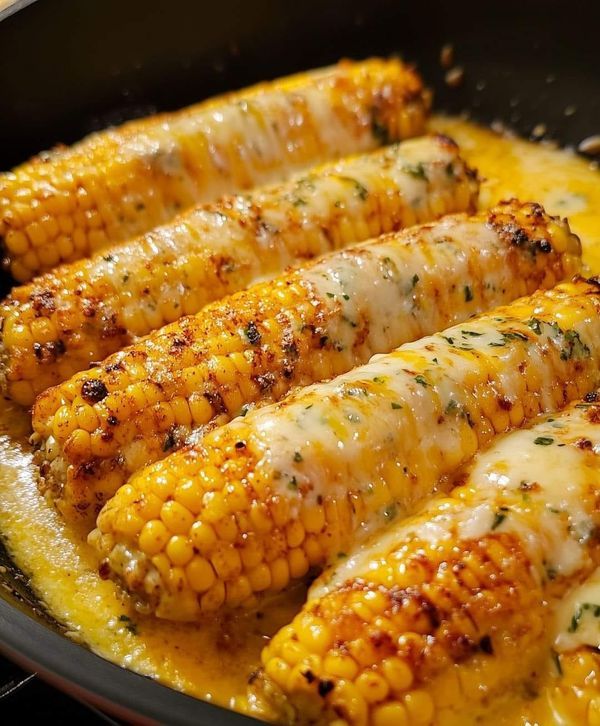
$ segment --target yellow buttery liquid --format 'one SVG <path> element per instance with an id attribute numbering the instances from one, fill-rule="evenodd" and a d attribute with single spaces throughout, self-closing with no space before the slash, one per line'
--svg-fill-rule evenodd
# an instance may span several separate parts
<path id="1" fill-rule="evenodd" d="M 79 640 L 101 656 L 198 697 L 225 705 L 245 690 L 247 677 L 259 663 L 260 651 L 267 637 L 289 620 L 300 607 L 304 594 L 301 587 L 255 612 L 198 625 L 170 623 L 135 614 L 112 583 L 98 578 L 96 557 L 80 535 L 66 526 L 53 508 L 37 493 L 27 438 L 29 431 L 29 415 L 5 402 L 0 402 L 0 530 L 17 565 L 30 577 L 33 588 L 55 618 L 66 626 L 70 636 Z M 542 203 L 550 213 L 568 216 L 574 231 L 582 237 L 585 261 L 593 273 L 600 273 L 600 172 L 585 161 L 568 152 L 516 139 L 506 138 L 462 120 L 436 117 L 431 126 L 453 137 L 459 143 L 468 162 L 478 168 L 484 180 L 481 197 L 482 208 L 510 196 Z M 493 718 L 493 723 L 550 723 L 554 721 L 543 686 L 536 695 L 509 694 Z"/>

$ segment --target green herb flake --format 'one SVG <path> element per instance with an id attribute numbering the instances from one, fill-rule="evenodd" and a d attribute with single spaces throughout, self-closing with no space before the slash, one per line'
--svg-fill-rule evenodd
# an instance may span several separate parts
<path id="1" fill-rule="evenodd" d="M 528 326 L 535 334 L 540 335 L 542 332 L 542 321 L 536 318 L 531 318 L 527 323 Z"/>
<path id="2" fill-rule="evenodd" d="M 425 169 L 424 164 L 421 162 L 414 164 L 406 164 L 402 167 L 402 171 L 406 173 L 415 178 L 427 181 L 428 179 Z"/>
<path id="3" fill-rule="evenodd" d="M 293 459 L 294 459 L 294 462 L 299 463 L 303 461 L 303 458 L 300 452 L 299 451 L 295 451 Z"/>
<path id="4" fill-rule="evenodd" d="M 491 528 L 492 531 L 497 529 L 504 521 L 506 519 L 509 508 L 507 507 L 500 507 L 498 511 L 495 513 Z"/>
<path id="5" fill-rule="evenodd" d="M 420 278 L 419 278 L 418 274 L 414 274 L 412 278 L 412 288 L 414 288 L 419 281 Z"/>
<path id="6" fill-rule="evenodd" d="M 342 296 L 344 300 L 348 301 L 349 299 L 350 301 L 350 296 L 348 294 L 344 293 Z"/>
<path id="7" fill-rule="evenodd" d="M 469 302 L 473 300 L 474 298 L 472 290 L 470 286 L 466 285 L 465 287 L 464 285 L 464 296 L 465 302 Z"/>
<path id="8" fill-rule="evenodd" d="M 392 521 L 396 518 L 397 514 L 397 507 L 396 503 L 391 503 L 385 507 L 383 512 L 383 516 L 386 521 Z"/>
<path id="9" fill-rule="evenodd" d="M 479 337 L 483 335 L 483 333 L 475 332 L 477 331 L 465 330 L 461 330 L 461 334 L 465 337 Z"/>
<path id="10" fill-rule="evenodd" d="M 424 377 L 423 375 L 419 374 L 415 376 L 415 382 L 424 387 L 426 387 L 429 385 L 427 381 Z"/>
<path id="11" fill-rule="evenodd" d="M 561 676 L 563 675 L 563 670 L 560 661 L 560 656 L 555 650 L 551 648 L 550 651 L 552 659 L 556 668 L 558 674 Z"/>
<path id="12" fill-rule="evenodd" d="M 541 436 L 536 438 L 535 438 L 533 443 L 537 445 L 544 446 L 548 446 L 553 444 L 555 440 L 551 437 L 545 436 Z"/>
<path id="13" fill-rule="evenodd" d="M 334 298 L 335 296 L 335 294 L 330 292 L 326 292 L 327 297 L 330 298 Z"/>
<path id="14" fill-rule="evenodd" d="M 396 402 L 391 402 L 391 408 L 395 410 L 398 410 L 403 408 L 402 405 Z"/>
<path id="15" fill-rule="evenodd" d="M 297 490 L 298 484 L 297 480 L 295 476 L 294 476 L 289 480 L 288 484 L 288 488 L 292 490 Z"/>

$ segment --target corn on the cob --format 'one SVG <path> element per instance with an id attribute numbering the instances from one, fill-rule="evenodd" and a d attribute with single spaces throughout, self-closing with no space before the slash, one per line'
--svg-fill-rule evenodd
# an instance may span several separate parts
<path id="1" fill-rule="evenodd" d="M 131 122 L 121 127 L 94 134 L 69 149 L 61 148 L 42 154 L 0 177 L 0 237 L 6 253 L 5 264 L 19 282 L 63 262 L 78 259 L 93 251 L 141 233 L 168 220 L 192 204 L 283 177 L 302 167 L 422 133 L 430 99 L 416 73 L 397 60 L 374 59 L 362 62 L 341 62 L 336 66 L 253 87 L 176 112 Z"/>
<path id="2" fill-rule="evenodd" d="M 339 719 L 348 724 L 382 726 L 481 723 L 481 713 L 508 689 L 527 685 L 551 659 L 551 625 L 561 598 L 600 563 L 600 542 L 596 533 L 600 524 L 600 405 L 583 401 L 557 416 L 546 417 L 531 428 L 504 436 L 457 477 L 461 485 L 445 497 L 436 497 L 419 513 L 368 545 L 313 585 L 307 604 L 291 624 L 283 628 L 263 651 L 264 687 L 277 686 L 285 693 L 290 723 L 329 722 Z M 593 621 L 595 612 L 591 608 L 569 619 L 571 636 L 587 612 Z"/>
<path id="3" fill-rule="evenodd" d="M 423 137 L 367 155 L 328 165 L 288 183 L 199 207 L 141 238 L 45 274 L 31 283 L 16 289 L 0 307 L 5 385 L 7 394 L 22 405 L 31 405 L 37 393 L 64 380 L 143 335 L 186 314 L 192 314 L 211 301 L 249 285 L 255 279 L 279 272 L 296 260 L 305 259 L 387 232 L 441 216 L 445 213 L 468 210 L 476 203 L 477 179 L 464 163 L 455 144 L 445 137 Z"/>
<path id="4" fill-rule="evenodd" d="M 369 363 L 326 383 L 313 385 L 276 404 L 249 413 L 209 433 L 199 444 L 175 453 L 134 475 L 103 508 L 90 539 L 104 555 L 102 571 L 121 580 L 127 589 L 154 608 L 158 617 L 192 619 L 213 608 L 251 603 L 255 592 L 282 590 L 290 580 L 305 575 L 311 565 L 320 567 L 355 545 L 367 532 L 377 530 L 428 495 L 442 476 L 448 474 L 497 433 L 521 425 L 528 416 L 558 408 L 589 391 L 599 378 L 600 348 L 600 284 L 580 280 L 528 297 L 435 335 L 401 347 L 392 354 L 375 356 Z"/>
<path id="5" fill-rule="evenodd" d="M 550 723 L 562 726 L 570 726 L 575 723 L 579 726 L 600 726 L 600 653 L 597 647 L 584 646 L 567 652 L 554 654 L 554 678 L 541 689 L 540 700 L 544 701 L 540 712 L 546 719 L 543 723 Z"/>
<path id="6" fill-rule="evenodd" d="M 236 416 L 251 403 L 278 400 L 293 386 L 304 385 L 339 374 L 367 361 L 374 353 L 390 351 L 398 345 L 444 328 L 481 311 L 571 276 L 578 268 L 580 245 L 565 223 L 547 216 L 539 206 L 511 201 L 472 217 L 457 215 L 331 255 L 314 264 L 211 305 L 192 318 L 184 318 L 146 338 L 137 345 L 110 357 L 100 365 L 39 396 L 34 408 L 33 427 L 40 449 L 36 457 L 45 482 L 66 517 L 93 522 L 101 506 L 133 472 L 186 441 L 192 429 L 203 429 Z M 542 242 L 551 246 L 545 254 L 534 253 Z M 465 285 L 473 292 L 465 297 Z"/>

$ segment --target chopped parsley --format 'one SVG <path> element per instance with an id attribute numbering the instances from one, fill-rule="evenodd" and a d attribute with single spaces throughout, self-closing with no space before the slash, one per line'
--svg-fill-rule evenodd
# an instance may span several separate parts
<path id="1" fill-rule="evenodd" d="M 391 503 L 385 507 L 383 512 L 383 516 L 386 521 L 392 521 L 397 515 L 397 508 L 396 503 Z"/>
<path id="2" fill-rule="evenodd" d="M 414 274 L 412 278 L 412 287 L 414 288 L 419 281 L 419 277 L 418 274 Z"/>
<path id="3" fill-rule="evenodd" d="M 391 408 L 395 410 L 398 410 L 403 408 L 402 405 L 396 402 L 391 402 Z"/>
<path id="4" fill-rule="evenodd" d="M 466 285 L 465 287 L 464 285 L 464 297 L 466 302 L 471 302 L 474 298 L 472 290 L 470 286 Z"/>
<path id="5" fill-rule="evenodd" d="M 548 446 L 553 444 L 555 440 L 551 437 L 545 436 L 539 436 L 541 437 L 536 437 L 534 440 L 534 444 L 542 446 Z"/>
<path id="6" fill-rule="evenodd" d="M 294 459 L 294 462 L 298 463 L 303 461 L 303 458 L 300 452 L 299 451 L 295 451 L 293 459 Z"/>
<path id="7" fill-rule="evenodd" d="M 428 383 L 424 376 L 420 374 L 419 374 L 415 376 L 415 382 L 424 387 L 428 387 Z"/>
<path id="8" fill-rule="evenodd" d="M 584 603 L 579 606 L 573 615 L 568 630 L 569 633 L 573 633 L 577 631 L 586 612 L 590 612 L 594 618 L 600 618 L 600 605 L 592 603 Z"/>
<path id="9" fill-rule="evenodd" d="M 527 323 L 528 327 L 530 327 L 532 331 L 538 335 L 540 335 L 542 331 L 542 321 L 536 318 L 531 318 Z"/>
<path id="10" fill-rule="evenodd" d="M 492 531 L 496 529 L 503 523 L 507 516 L 509 509 L 508 507 L 503 506 L 495 513 L 491 528 Z"/>
<path id="11" fill-rule="evenodd" d="M 415 178 L 427 181 L 428 179 L 425 169 L 424 164 L 421 162 L 414 164 L 406 164 L 402 167 L 402 171 L 406 173 Z"/>

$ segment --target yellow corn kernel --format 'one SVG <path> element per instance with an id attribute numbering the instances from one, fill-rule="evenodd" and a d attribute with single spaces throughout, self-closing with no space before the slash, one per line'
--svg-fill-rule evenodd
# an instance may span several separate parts
<path id="1" fill-rule="evenodd" d="M 186 566 L 186 575 L 191 588 L 198 593 L 206 592 L 212 587 L 216 580 L 215 572 L 209 562 L 203 557 L 195 555 Z"/>
<path id="2" fill-rule="evenodd" d="M 145 523 L 140 533 L 138 541 L 139 546 L 143 553 L 151 557 L 162 552 L 171 535 L 161 520 L 153 519 Z"/>
<path id="3" fill-rule="evenodd" d="M 194 554 L 193 546 L 189 542 L 188 538 L 181 535 L 174 535 L 170 538 L 166 548 L 166 554 L 174 565 L 183 566 L 187 564 L 192 558 Z"/>
<path id="4" fill-rule="evenodd" d="M 392 702 L 376 706 L 372 715 L 373 726 L 409 726 L 410 723 L 406 708 L 400 703 Z"/>
<path id="5" fill-rule="evenodd" d="M 161 509 L 160 517 L 167 528 L 174 534 L 188 534 L 194 521 L 192 514 L 184 507 L 176 501 L 172 500 L 164 503 Z"/>

